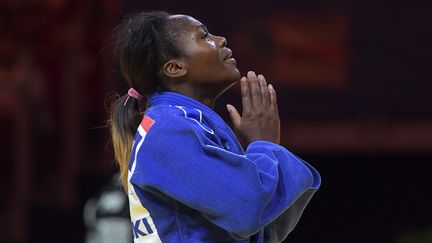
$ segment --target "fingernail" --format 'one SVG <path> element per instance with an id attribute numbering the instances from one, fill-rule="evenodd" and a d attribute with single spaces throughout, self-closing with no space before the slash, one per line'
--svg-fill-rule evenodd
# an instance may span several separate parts
<path id="1" fill-rule="evenodd" d="M 273 90 L 274 89 L 271 83 L 270 85 L 269 83 L 268 87 Z"/>
<path id="2" fill-rule="evenodd" d="M 228 103 L 226 106 L 226 107 L 228 111 L 231 111 L 231 107 Z"/>

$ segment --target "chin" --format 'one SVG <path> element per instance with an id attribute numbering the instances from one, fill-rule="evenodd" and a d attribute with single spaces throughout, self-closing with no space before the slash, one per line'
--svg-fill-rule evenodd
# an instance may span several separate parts
<path id="1" fill-rule="evenodd" d="M 236 68 L 237 73 L 236 71 L 236 81 L 239 81 L 241 77 L 241 74 L 239 70 L 237 69 Z"/>
<path id="2" fill-rule="evenodd" d="M 240 80 L 241 76 L 241 75 L 238 69 L 236 69 L 236 70 L 231 76 L 230 74 L 230 78 L 226 80 L 229 80 L 230 87 L 235 84 Z"/>
<path id="3" fill-rule="evenodd" d="M 241 76 L 240 71 L 236 68 L 229 70 L 229 72 L 224 75 L 226 77 L 221 79 L 226 81 L 219 83 L 220 84 L 218 89 L 221 90 L 221 91 L 220 95 L 232 87 L 240 80 Z"/>
<path id="4" fill-rule="evenodd" d="M 233 72 L 233 76 L 232 81 L 233 79 L 235 83 L 236 82 L 240 80 L 241 76 L 241 75 L 240 71 L 236 68 L 235 69 Z"/>

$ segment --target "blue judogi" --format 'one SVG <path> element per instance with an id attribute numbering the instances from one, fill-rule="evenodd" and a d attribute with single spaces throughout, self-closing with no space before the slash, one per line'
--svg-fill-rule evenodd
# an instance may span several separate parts
<path id="1" fill-rule="evenodd" d="M 144 114 L 144 118 L 136 134 L 132 151 L 129 169 L 129 201 L 135 242 L 280 242 L 292 231 L 309 201 L 320 185 L 320 175 L 315 169 L 282 146 L 267 141 L 259 140 L 250 143 L 245 152 L 233 132 L 220 116 L 207 106 L 193 99 L 174 92 L 158 92 L 149 97 L 149 107 Z"/>

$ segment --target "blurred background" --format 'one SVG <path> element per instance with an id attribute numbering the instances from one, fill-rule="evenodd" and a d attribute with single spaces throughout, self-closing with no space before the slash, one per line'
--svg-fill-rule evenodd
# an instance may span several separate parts
<path id="1" fill-rule="evenodd" d="M 322 186 L 306 210 L 301 221 L 285 242 L 308 243 L 432 243 L 432 80 L 430 71 L 432 66 L 432 15 L 428 1 L 352 0 L 233 1 L 221 0 L 216 2 L 194 1 L 94 0 L 0 0 L 0 146 L 1 151 L 0 176 L 0 242 L 10 243 L 37 242 L 88 242 L 89 225 L 84 223 L 84 207 L 93 199 L 98 197 L 117 171 L 106 125 L 107 118 L 106 97 L 111 90 L 125 94 L 128 87 L 122 78 L 108 42 L 112 29 L 126 13 L 155 9 L 192 15 L 206 25 L 212 33 L 225 36 L 243 75 L 250 69 L 263 74 L 277 89 L 283 130 L 282 144 L 314 165 L 322 174 Z M 219 99 L 216 109 L 225 119 L 229 117 L 223 106 L 229 102 L 241 108 L 239 86 L 235 87 Z"/>

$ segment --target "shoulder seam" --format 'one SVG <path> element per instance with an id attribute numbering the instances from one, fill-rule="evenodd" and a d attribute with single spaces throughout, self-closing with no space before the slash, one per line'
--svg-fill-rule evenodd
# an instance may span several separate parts
<path id="1" fill-rule="evenodd" d="M 200 117 L 200 121 L 197 120 L 191 117 L 189 117 L 187 112 L 184 108 L 186 107 L 180 106 L 173 106 L 183 111 L 184 117 L 194 121 L 204 130 L 209 133 L 213 135 L 214 133 L 214 131 L 210 128 L 206 128 L 208 127 L 203 126 L 202 119 L 202 111 L 194 108 L 198 113 L 199 111 Z"/>

